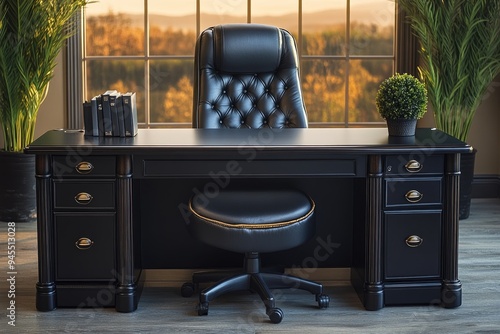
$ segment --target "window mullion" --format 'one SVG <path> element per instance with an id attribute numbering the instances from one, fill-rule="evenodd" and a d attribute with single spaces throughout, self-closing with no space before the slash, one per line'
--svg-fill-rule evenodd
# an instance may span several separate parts
<path id="1" fill-rule="evenodd" d="M 350 46 L 351 48 L 350 41 L 350 0 L 346 0 L 346 27 L 345 32 L 346 30 L 345 40 L 346 38 L 345 45 L 346 43 L 345 52 L 345 84 L 344 89 L 345 87 L 344 102 L 344 126 L 349 128 L 349 83 L 350 61 Z"/>
<path id="2" fill-rule="evenodd" d="M 145 120 L 145 124 L 146 128 L 150 126 L 151 121 L 150 100 L 150 78 L 149 80 L 150 72 L 150 61 L 149 57 L 150 53 L 149 32 L 149 7 L 148 0 L 145 0 L 144 3 L 144 96 L 144 104 Z"/>

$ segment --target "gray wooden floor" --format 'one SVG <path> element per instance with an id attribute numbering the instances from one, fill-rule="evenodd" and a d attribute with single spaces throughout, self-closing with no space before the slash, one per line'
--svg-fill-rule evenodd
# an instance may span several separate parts
<path id="1" fill-rule="evenodd" d="M 0 307 L 3 313 L 0 322 L 0 333 L 63 333 L 84 332 L 109 333 L 416 333 L 500 333 L 500 199 L 473 199 L 470 218 L 460 222 L 459 274 L 463 285 L 463 305 L 455 309 L 444 309 L 431 305 L 396 307 L 387 307 L 378 311 L 365 311 L 348 282 L 339 282 L 326 288 L 332 300 L 327 310 L 317 310 L 313 295 L 303 292 L 284 291 L 276 297 L 285 314 L 281 324 L 271 324 L 257 295 L 242 293 L 223 297 L 211 303 L 209 315 L 205 317 L 196 316 L 196 298 L 182 298 L 177 288 L 145 287 L 138 310 L 132 313 L 118 313 L 111 309 L 60 309 L 50 312 L 38 312 L 35 308 L 35 284 L 37 280 L 36 224 L 16 224 L 16 266 L 15 299 L 8 297 L 9 287 L 6 283 L 7 269 L 7 223 L 0 223 L 1 280 L 0 293 Z M 6 309 L 10 300 L 15 300 L 16 312 L 16 327 L 9 326 Z"/>

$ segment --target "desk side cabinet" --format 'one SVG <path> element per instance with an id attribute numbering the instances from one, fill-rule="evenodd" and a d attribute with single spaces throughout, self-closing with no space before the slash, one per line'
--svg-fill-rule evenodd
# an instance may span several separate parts
<path id="1" fill-rule="evenodd" d="M 440 305 L 447 308 L 454 308 L 460 306 L 462 301 L 462 286 L 458 276 L 457 250 L 458 246 L 458 193 L 460 169 L 460 155 L 453 153 L 437 153 L 431 150 L 419 152 L 398 154 L 369 155 L 368 170 L 366 189 L 366 214 L 354 230 L 356 240 L 363 240 L 363 244 L 355 244 L 354 260 L 351 276 L 352 283 L 367 310 L 377 310 L 390 305 Z"/>
<path id="2" fill-rule="evenodd" d="M 382 213 L 382 225 L 383 244 L 382 248 L 384 292 L 384 305 L 421 304 L 441 304 L 443 276 L 443 256 L 445 240 L 443 240 L 444 214 L 443 216 L 445 183 L 445 155 L 422 155 L 415 157 L 408 155 L 389 155 L 382 158 L 383 168 L 383 191 L 384 197 Z"/>
<path id="3" fill-rule="evenodd" d="M 103 307 L 116 306 L 116 296 L 119 292 L 118 243 L 118 225 L 117 190 L 119 179 L 117 175 L 118 157 L 110 156 L 45 155 L 37 157 L 37 187 L 43 190 L 38 192 L 42 195 L 37 204 L 43 207 L 39 211 L 42 215 L 41 220 L 49 223 L 39 226 L 38 236 L 41 244 L 52 245 L 49 247 L 39 248 L 39 258 L 41 262 L 40 279 L 37 285 L 37 309 L 42 310 L 49 310 L 59 307 Z M 125 306 L 127 312 L 135 306 Z"/>

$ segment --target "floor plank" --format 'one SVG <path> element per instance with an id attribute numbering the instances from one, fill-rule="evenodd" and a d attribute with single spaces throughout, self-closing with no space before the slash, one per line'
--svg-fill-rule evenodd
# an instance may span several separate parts
<path id="1" fill-rule="evenodd" d="M 282 308 L 285 314 L 283 322 L 277 325 L 270 323 L 258 296 L 244 292 L 222 297 L 211 303 L 208 317 L 196 316 L 196 298 L 181 298 L 178 288 L 160 287 L 145 287 L 138 310 L 132 313 L 117 313 L 113 308 L 81 309 L 59 309 L 52 312 L 38 312 L 35 308 L 35 286 L 37 279 L 36 224 L 16 224 L 16 266 L 15 299 L 7 298 L 9 287 L 7 283 L 7 223 L 0 223 L 0 266 L 2 274 L 0 289 L 0 306 L 4 311 L 0 326 L 0 333 L 65 333 L 84 332 L 109 333 L 356 333 L 500 333 L 500 248 L 497 243 L 500 238 L 500 199 L 473 199 L 470 217 L 460 222 L 459 275 L 463 285 L 463 305 L 455 309 L 444 309 L 435 305 L 389 307 L 373 312 L 364 310 L 352 287 L 346 282 L 337 282 L 326 289 L 331 298 L 330 308 L 319 310 L 313 296 L 304 292 L 282 291 L 276 295 L 278 306 Z M 9 300 L 15 300 L 16 310 L 16 328 L 8 325 L 7 309 Z"/>

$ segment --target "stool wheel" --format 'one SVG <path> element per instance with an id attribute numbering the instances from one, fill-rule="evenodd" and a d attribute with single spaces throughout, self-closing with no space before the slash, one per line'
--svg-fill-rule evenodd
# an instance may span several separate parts
<path id="1" fill-rule="evenodd" d="M 316 296 L 316 300 L 318 303 L 318 307 L 321 309 L 325 309 L 329 307 L 330 299 L 330 298 L 328 295 L 324 294 L 319 294 Z"/>
<path id="2" fill-rule="evenodd" d="M 204 316 L 208 315 L 209 303 L 207 302 L 200 302 L 198 306 L 198 315 L 200 316 Z"/>
<path id="3" fill-rule="evenodd" d="M 282 310 L 279 308 L 271 308 L 267 309 L 266 313 L 269 317 L 271 322 L 275 324 L 277 324 L 281 322 L 283 318 L 284 314 Z"/>
<path id="4" fill-rule="evenodd" d="M 182 297 L 191 297 L 193 294 L 195 289 L 195 285 L 193 283 L 189 282 L 185 283 L 184 283 L 181 288 L 181 293 Z"/>

